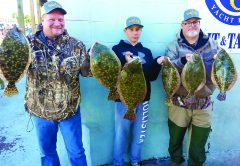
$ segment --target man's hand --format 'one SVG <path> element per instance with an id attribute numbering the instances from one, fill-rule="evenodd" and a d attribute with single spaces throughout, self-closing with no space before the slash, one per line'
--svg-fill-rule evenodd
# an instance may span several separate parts
<path id="1" fill-rule="evenodd" d="M 10 27 L 4 30 L 3 32 L 3 36 L 7 36 L 6 35 L 11 29 L 16 28 L 14 26 L 12 27 Z M 18 32 L 23 32 L 23 31 L 20 27 L 16 27 Z"/>
<path id="2" fill-rule="evenodd" d="M 186 60 L 190 62 L 193 62 L 193 54 L 186 54 L 185 57 L 186 55 Z"/>
<path id="3" fill-rule="evenodd" d="M 157 61 L 158 64 L 162 65 L 165 60 L 169 59 L 170 58 L 166 56 L 162 56 L 158 58 Z"/>
<path id="4" fill-rule="evenodd" d="M 214 61 L 217 57 L 217 54 L 216 53 L 213 57 Z"/>
<path id="5" fill-rule="evenodd" d="M 124 53 L 126 61 L 128 62 L 133 58 L 132 55 L 134 54 L 129 51 L 128 51 Z"/>

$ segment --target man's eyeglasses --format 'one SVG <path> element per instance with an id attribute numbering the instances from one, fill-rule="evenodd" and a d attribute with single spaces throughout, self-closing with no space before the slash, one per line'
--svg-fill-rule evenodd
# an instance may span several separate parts
<path id="1" fill-rule="evenodd" d="M 200 24 L 200 21 L 196 21 L 192 22 L 183 22 L 184 25 L 190 27 L 191 25 L 195 26 Z"/>

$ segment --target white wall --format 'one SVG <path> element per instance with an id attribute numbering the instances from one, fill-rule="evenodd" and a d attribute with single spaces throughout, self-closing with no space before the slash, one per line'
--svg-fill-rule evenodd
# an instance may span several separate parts
<path id="1" fill-rule="evenodd" d="M 90 1 L 82 0 L 58 0 L 67 10 L 66 20 L 67 28 L 70 34 L 80 39 L 89 47 L 96 40 L 110 47 L 117 43 L 120 39 L 125 38 L 123 31 L 124 23 L 126 18 L 133 15 L 140 17 L 144 26 L 141 40 L 144 45 L 152 50 L 154 56 L 163 55 L 166 45 L 175 38 L 176 33 L 179 31 L 179 25 L 183 18 L 183 14 L 184 10 L 191 7 L 199 10 L 202 18 L 201 24 L 203 31 L 207 33 L 218 32 L 224 35 L 230 32 L 238 33 L 238 27 L 229 26 L 222 23 L 215 19 L 208 10 L 204 0 L 144 0 L 131 0 L 133 1 L 124 0 L 120 1 L 116 0 L 108 1 L 110 0 L 88 0 Z M 90 134 L 90 142 L 91 160 L 93 165 L 107 163 L 111 162 L 113 137 L 113 127 L 114 107 L 113 103 L 106 100 L 107 94 L 107 90 L 102 86 L 93 78 L 81 79 L 82 104 L 83 124 L 89 128 Z M 227 95 L 227 101 L 223 102 L 218 102 L 215 98 L 218 92 L 216 91 L 213 96 L 214 101 L 213 124 L 213 131 L 209 140 L 211 146 L 210 151 L 214 152 L 228 150 L 240 149 L 240 145 L 237 144 L 240 133 L 237 128 L 240 117 L 238 104 L 239 100 L 238 94 L 239 92 L 239 80 L 233 89 Z M 169 138 L 167 124 L 167 114 L 166 107 L 164 103 L 165 94 L 162 88 L 161 80 L 158 78 L 152 85 L 150 118 L 148 126 L 148 133 L 142 152 L 143 159 L 168 156 L 167 148 Z M 233 54 L 232 56 L 239 72 L 239 54 Z M 240 49 L 228 50 L 237 53 Z"/>
<path id="2" fill-rule="evenodd" d="M 187 5 L 187 1 L 171 0 L 166 1 L 164 0 L 114 0 L 88 0 L 90 1 L 82 0 L 58 0 L 68 12 L 66 16 L 66 25 L 69 33 L 83 41 L 88 47 L 96 40 L 110 47 L 119 42 L 119 40 L 125 38 L 123 31 L 125 21 L 127 17 L 134 15 L 140 17 L 144 26 L 142 36 L 140 40 L 144 45 L 152 50 L 153 56 L 163 55 L 166 45 L 175 38 L 175 36 L 179 29 L 179 23 L 181 22 L 183 13 Z M 82 104 L 83 124 L 89 127 L 90 131 L 90 145 L 92 165 L 102 164 L 111 162 L 112 156 L 112 148 L 114 133 L 114 106 L 113 102 L 107 101 L 107 90 L 102 86 L 93 78 L 83 79 L 81 81 Z M 167 156 L 168 137 L 167 120 L 167 112 L 164 102 L 165 94 L 163 90 L 161 81 L 159 79 L 153 83 L 150 116 L 148 127 L 148 133 L 142 154 L 144 159 L 155 157 Z"/>

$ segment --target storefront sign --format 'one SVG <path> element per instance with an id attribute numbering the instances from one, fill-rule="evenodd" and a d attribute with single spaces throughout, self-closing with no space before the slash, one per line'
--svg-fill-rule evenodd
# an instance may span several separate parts
<path id="1" fill-rule="evenodd" d="M 224 48 L 232 52 L 233 50 L 234 52 L 238 49 L 240 49 L 240 33 L 233 33 L 223 34 L 219 32 L 220 33 L 213 32 L 215 33 L 208 33 L 208 36 L 218 41 L 220 47 Z"/>
<path id="2" fill-rule="evenodd" d="M 238 0 L 205 0 L 207 6 L 212 15 L 217 19 L 223 23 L 231 25 L 240 25 L 240 1 Z"/>

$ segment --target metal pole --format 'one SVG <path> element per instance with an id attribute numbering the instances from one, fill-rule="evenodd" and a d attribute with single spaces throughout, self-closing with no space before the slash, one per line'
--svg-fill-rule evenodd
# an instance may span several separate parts
<path id="1" fill-rule="evenodd" d="M 41 7 L 40 0 L 36 0 L 37 2 L 37 20 L 38 22 L 36 23 L 40 24 L 41 22 Z"/>
<path id="2" fill-rule="evenodd" d="M 18 13 L 17 20 L 20 27 L 23 31 L 24 35 L 25 33 L 25 25 L 24 20 L 23 5 L 22 0 L 17 0 L 18 9 Z"/>
<path id="3" fill-rule="evenodd" d="M 33 0 L 29 0 L 30 8 L 31 23 L 32 34 L 33 33 L 37 32 L 36 31 L 35 17 L 34 12 L 34 5 Z"/>

